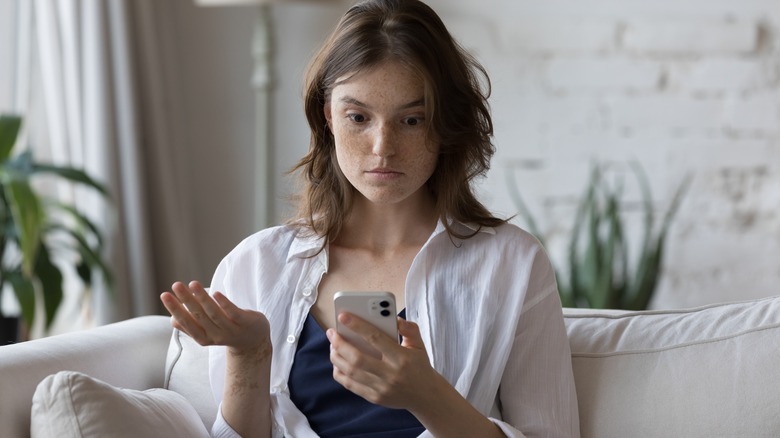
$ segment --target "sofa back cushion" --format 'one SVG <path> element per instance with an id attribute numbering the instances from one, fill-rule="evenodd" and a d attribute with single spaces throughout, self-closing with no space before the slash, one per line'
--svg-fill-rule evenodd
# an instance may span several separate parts
<path id="1" fill-rule="evenodd" d="M 687 310 L 631 312 L 596 310 L 564 309 L 564 316 L 570 341 L 579 407 L 582 437 L 750 436 L 759 437 L 777 436 L 780 424 L 780 296 L 756 301 L 722 304 Z"/>
<path id="2" fill-rule="evenodd" d="M 174 330 L 171 339 L 166 360 L 164 388 L 174 391 L 184 396 L 193 406 L 203 422 L 205 427 L 210 430 L 216 418 L 217 406 L 212 394 L 208 373 L 208 348 L 198 344 L 186 334 L 178 330 Z"/>

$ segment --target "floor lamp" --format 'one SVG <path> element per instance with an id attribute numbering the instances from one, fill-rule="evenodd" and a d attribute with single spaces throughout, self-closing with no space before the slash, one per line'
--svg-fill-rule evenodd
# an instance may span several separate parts
<path id="1" fill-rule="evenodd" d="M 254 69 L 251 82 L 256 94 L 256 116 L 255 181 L 256 192 L 255 196 L 254 221 L 257 229 L 266 228 L 274 222 L 273 212 L 272 162 L 270 128 L 271 103 L 270 96 L 272 84 L 272 67 L 273 57 L 272 48 L 273 26 L 271 15 L 271 4 L 288 3 L 295 1 L 301 2 L 305 0 L 194 0 L 198 6 L 254 6 L 258 8 L 252 46 L 252 53 L 254 60 Z M 307 0 L 312 4 L 317 0 Z"/>

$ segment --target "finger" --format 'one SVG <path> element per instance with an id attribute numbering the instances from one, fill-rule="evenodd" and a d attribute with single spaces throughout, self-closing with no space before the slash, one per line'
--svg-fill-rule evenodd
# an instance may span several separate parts
<path id="1" fill-rule="evenodd" d="M 331 360 L 334 365 L 333 378 L 336 381 L 348 390 L 365 399 L 372 403 L 385 405 L 392 397 L 392 388 L 398 384 L 399 379 L 389 374 L 378 374 L 367 370 L 368 367 L 362 367 L 344 359 L 334 350 L 332 354 Z M 365 356 L 369 359 L 375 361 L 371 356 Z"/>
<path id="2" fill-rule="evenodd" d="M 370 402 L 375 404 L 379 403 L 379 398 L 377 393 L 371 385 L 363 383 L 346 374 L 334 366 L 333 379 L 340 384 L 346 389 Z"/>
<path id="3" fill-rule="evenodd" d="M 217 327 L 221 327 L 225 325 L 226 321 L 225 314 L 219 306 L 215 302 L 202 285 L 197 281 L 191 281 L 189 284 L 189 288 L 195 301 L 199 304 L 205 316 Z"/>
<path id="4" fill-rule="evenodd" d="M 326 330 L 326 335 L 331 343 L 331 362 L 345 373 L 349 375 L 355 375 L 359 369 L 376 376 L 381 370 L 383 360 L 363 351 L 340 334 L 333 328 Z"/>
<path id="5" fill-rule="evenodd" d="M 185 329 L 184 331 L 201 344 L 207 343 L 211 343 L 213 335 L 220 330 L 219 324 L 215 322 L 211 315 L 221 312 L 206 291 L 197 283 L 193 284 L 193 289 L 181 282 L 177 282 L 172 285 L 173 292 L 182 305 L 182 307 L 190 316 L 185 316 L 182 312 L 174 315 Z M 222 325 L 226 325 L 225 320 L 224 315 L 222 321 Z M 204 305 L 212 310 L 205 310 Z M 202 305 L 199 299 L 203 300 L 204 304 Z"/>
<path id="6" fill-rule="evenodd" d="M 330 360 L 334 367 L 334 378 L 338 375 L 342 376 L 342 381 L 351 380 L 369 386 L 371 382 L 376 382 L 378 378 L 375 368 L 380 362 L 373 357 L 364 353 L 337 334 L 335 330 L 329 328 L 327 335 L 333 342 L 330 352 Z"/>
<path id="7" fill-rule="evenodd" d="M 338 315 L 339 322 L 360 336 L 372 346 L 382 352 L 389 351 L 393 348 L 398 346 L 397 340 L 387 335 L 387 334 L 363 319 L 348 312 L 343 312 Z"/>
<path id="8" fill-rule="evenodd" d="M 166 291 L 161 294 L 160 298 L 163 304 L 166 309 L 172 316 L 177 317 L 191 317 L 188 311 L 177 297 L 171 292 Z"/>
<path id="9" fill-rule="evenodd" d="M 399 333 L 403 339 L 401 345 L 404 347 L 427 351 L 420 332 L 419 327 L 416 323 L 399 318 L 398 325 Z"/>
<path id="10" fill-rule="evenodd" d="M 192 291 L 188 286 L 181 282 L 177 282 L 172 285 L 173 293 L 186 308 L 195 320 L 196 320 L 201 324 L 210 324 L 211 322 L 209 316 Z"/>
<path id="11" fill-rule="evenodd" d="M 176 310 L 176 306 L 179 305 L 178 299 L 170 292 L 165 292 L 161 293 L 160 298 L 161 301 L 166 310 L 173 316 L 173 315 Z"/>
<path id="12" fill-rule="evenodd" d="M 172 315 L 172 327 L 179 329 L 195 339 L 204 335 L 205 333 L 203 329 L 181 302 L 172 292 L 165 292 L 161 294 L 160 298 L 167 311 Z"/>
<path id="13" fill-rule="evenodd" d="M 213 294 L 213 298 L 216 303 L 229 318 L 233 321 L 240 321 L 243 315 L 242 309 L 237 306 L 228 298 L 223 294 L 218 291 Z"/>

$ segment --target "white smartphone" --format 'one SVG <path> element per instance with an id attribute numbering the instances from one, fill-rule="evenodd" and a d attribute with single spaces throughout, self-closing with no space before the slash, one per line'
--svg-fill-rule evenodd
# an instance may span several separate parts
<path id="1" fill-rule="evenodd" d="M 336 328 L 339 334 L 346 338 L 349 342 L 359 349 L 375 357 L 380 358 L 381 352 L 369 344 L 359 335 L 338 322 L 338 315 L 343 312 L 348 312 L 372 324 L 381 330 L 397 342 L 398 341 L 397 316 L 395 297 L 391 292 L 347 291 L 340 291 L 335 294 L 334 301 L 336 320 Z"/>

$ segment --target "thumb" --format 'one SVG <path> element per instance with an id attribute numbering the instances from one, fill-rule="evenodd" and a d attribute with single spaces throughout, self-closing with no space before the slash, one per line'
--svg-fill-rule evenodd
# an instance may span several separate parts
<path id="1" fill-rule="evenodd" d="M 402 346 L 409 348 L 417 349 L 425 351 L 426 349 L 420 333 L 419 326 L 415 323 L 399 318 L 398 325 L 399 334 L 403 337 Z"/>

